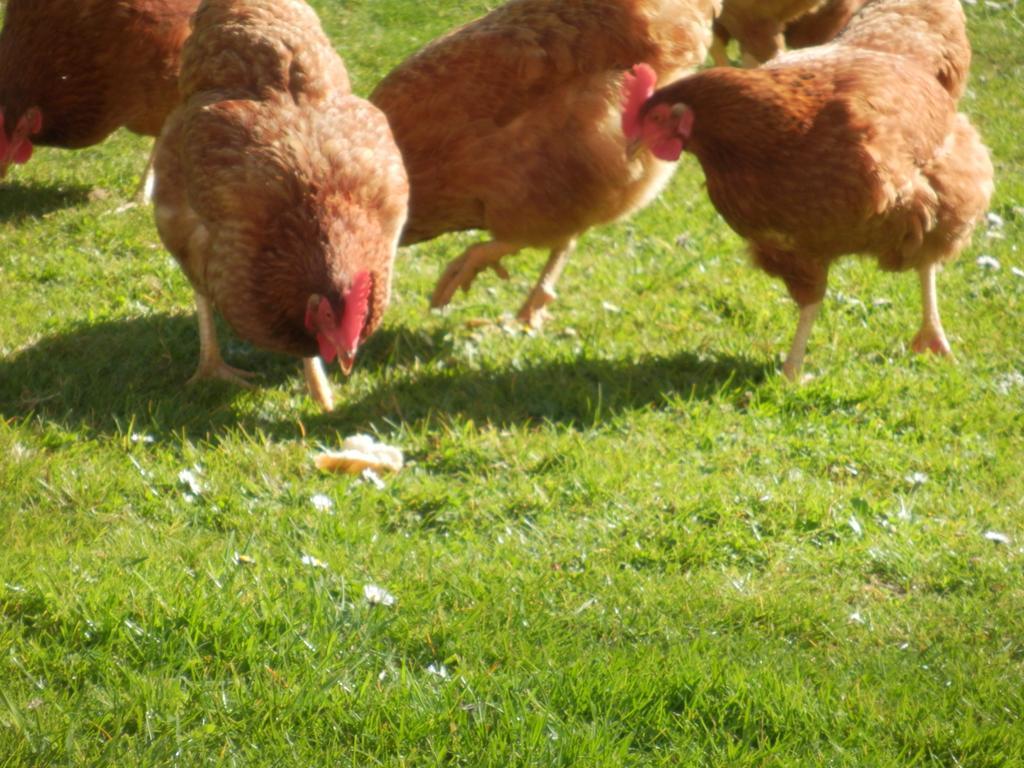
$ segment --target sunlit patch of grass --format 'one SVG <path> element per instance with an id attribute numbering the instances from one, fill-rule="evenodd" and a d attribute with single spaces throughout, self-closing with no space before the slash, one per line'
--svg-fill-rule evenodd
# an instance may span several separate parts
<path id="1" fill-rule="evenodd" d="M 297 362 L 254 350 L 221 330 L 229 360 L 262 373 L 252 393 L 215 383 L 185 388 L 198 348 L 187 281 L 159 244 L 148 209 L 128 207 L 151 143 L 125 133 L 82 153 L 42 150 L 0 188 L 0 765 L 705 766 L 1012 766 L 1024 752 L 1024 597 L 1021 457 L 1024 452 L 1024 263 L 1018 249 L 1024 227 L 1021 19 L 1014 8 L 971 6 L 975 69 L 965 106 L 993 149 L 999 176 L 993 221 L 939 278 L 943 316 L 959 359 L 956 365 L 907 354 L 919 311 L 916 281 L 853 259 L 839 264 L 808 354 L 814 380 L 799 389 L 784 385 L 775 372 L 796 316 L 780 284 L 748 267 L 743 246 L 709 206 L 697 164 L 686 159 L 664 196 L 627 222 L 589 232 L 568 266 L 547 331 L 534 337 L 468 321 L 515 309 L 543 261 L 539 252 L 509 258 L 510 283 L 485 275 L 443 315 L 426 312 L 426 298 L 443 264 L 474 238 L 458 234 L 400 252 L 394 304 L 349 381 L 336 380 L 338 410 L 323 416 L 305 395 Z M 483 10 L 485 3 L 339 2 L 315 2 L 364 95 L 387 69 L 423 42 Z M 403 447 L 409 466 L 384 486 L 316 473 L 312 456 L 358 430 Z M 395 604 L 370 604 L 365 586 L 388 590 Z"/>

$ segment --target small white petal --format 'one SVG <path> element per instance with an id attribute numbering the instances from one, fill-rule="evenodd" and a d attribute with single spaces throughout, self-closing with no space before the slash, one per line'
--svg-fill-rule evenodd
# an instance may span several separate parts
<path id="1" fill-rule="evenodd" d="M 448 679 L 450 675 L 449 671 L 443 663 L 435 662 L 428 665 L 427 672 L 442 679 Z"/>
<path id="2" fill-rule="evenodd" d="M 620 307 L 610 302 L 604 301 L 602 303 L 602 308 L 607 312 L 615 314 L 619 313 L 622 311 Z"/>
<path id="3" fill-rule="evenodd" d="M 391 606 L 395 604 L 396 600 L 395 596 L 380 586 L 373 584 L 365 584 L 363 590 L 365 599 L 372 605 L 376 605 Z"/>
<path id="4" fill-rule="evenodd" d="M 989 212 L 987 215 L 987 220 L 990 226 L 1000 228 L 1004 226 L 1004 221 L 1002 217 L 998 214 L 994 212 Z"/>
<path id="5" fill-rule="evenodd" d="M 184 469 L 179 472 L 178 477 L 179 482 L 187 486 L 190 492 L 193 497 L 201 495 L 203 491 L 203 487 L 198 478 L 198 468 L 193 469 Z"/>
<path id="6" fill-rule="evenodd" d="M 859 611 L 855 611 L 849 615 L 848 620 L 850 623 L 865 624 L 866 622 L 862 616 Z"/>
<path id="7" fill-rule="evenodd" d="M 316 510 L 324 512 L 332 510 L 334 505 L 330 497 L 329 497 L 324 494 L 315 494 L 309 499 Z"/>
<path id="8" fill-rule="evenodd" d="M 1016 276 L 1020 278 L 1024 278 L 1024 270 L 1017 267 L 1012 267 L 1011 272 Z"/>
<path id="9" fill-rule="evenodd" d="M 994 531 L 986 531 L 983 535 L 985 539 L 996 543 L 1008 545 L 1011 541 L 1010 537 L 1000 532 Z"/>
<path id="10" fill-rule="evenodd" d="M 905 481 L 910 485 L 914 487 L 918 487 L 928 482 L 929 478 L 927 474 L 922 472 L 917 471 L 910 474 L 905 477 Z"/>
<path id="11" fill-rule="evenodd" d="M 326 569 L 328 568 L 327 564 L 315 557 L 309 554 L 301 556 L 301 563 L 314 568 Z"/>
<path id="12" fill-rule="evenodd" d="M 995 387 L 998 393 L 1004 395 L 1009 394 L 1012 389 L 1019 387 L 1024 387 L 1024 375 L 1017 371 L 1013 371 L 999 377 L 995 382 Z"/>
<path id="13" fill-rule="evenodd" d="M 853 531 L 859 536 L 862 535 L 863 531 L 862 527 L 855 515 L 851 515 L 848 520 L 848 524 Z"/>
<path id="14" fill-rule="evenodd" d="M 981 268 L 995 271 L 999 270 L 1001 266 L 999 261 L 990 255 L 986 254 L 978 257 L 976 260 L 976 264 Z"/>

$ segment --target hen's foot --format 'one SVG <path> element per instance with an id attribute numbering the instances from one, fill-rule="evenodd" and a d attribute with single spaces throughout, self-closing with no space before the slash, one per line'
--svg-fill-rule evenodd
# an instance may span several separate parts
<path id="1" fill-rule="evenodd" d="M 919 268 L 919 274 L 922 297 L 923 320 L 920 329 L 912 341 L 911 348 L 916 353 L 932 352 L 952 359 L 952 352 L 942 327 L 938 311 L 936 282 L 937 264 L 932 263 Z"/>
<path id="2" fill-rule="evenodd" d="M 256 376 L 255 373 L 239 369 L 229 365 L 220 359 L 202 360 L 187 384 L 191 385 L 205 379 L 218 379 L 232 383 L 247 389 L 252 389 L 253 385 L 246 380 Z"/>
<path id="3" fill-rule="evenodd" d="M 509 273 L 499 264 L 502 257 L 516 251 L 515 247 L 500 242 L 488 242 L 469 247 L 461 256 L 449 263 L 437 283 L 430 302 L 431 308 L 439 308 L 447 305 L 458 288 L 467 291 L 477 276 L 486 269 L 493 269 L 502 280 L 509 280 Z"/>
<path id="4" fill-rule="evenodd" d="M 914 352 L 919 354 L 927 352 L 931 352 L 946 357 L 953 357 L 952 351 L 944 332 L 941 328 L 935 328 L 923 327 L 915 336 L 912 342 L 911 347 Z"/>
<path id="5" fill-rule="evenodd" d="M 808 373 L 802 373 L 802 367 L 797 367 L 793 366 L 788 363 L 784 363 L 782 369 L 782 374 L 787 380 L 789 384 L 796 386 L 806 384 L 814 380 L 814 374 Z"/>
<path id="6" fill-rule="evenodd" d="M 303 363 L 304 376 L 311 398 L 320 405 L 323 410 L 329 412 L 333 410 L 333 393 L 321 361 L 317 356 L 310 358 L 304 358 Z"/>
<path id="7" fill-rule="evenodd" d="M 545 308 L 557 298 L 557 294 L 541 285 L 537 285 L 531 292 L 517 314 L 517 319 L 528 327 L 534 330 L 540 330 L 545 322 L 550 316 L 550 312 Z"/>

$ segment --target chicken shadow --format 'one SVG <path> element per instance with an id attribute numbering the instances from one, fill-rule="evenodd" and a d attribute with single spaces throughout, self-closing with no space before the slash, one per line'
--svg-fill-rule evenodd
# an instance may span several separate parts
<path id="1" fill-rule="evenodd" d="M 243 390 L 232 384 L 214 381 L 187 386 L 198 357 L 197 329 L 194 317 L 157 314 L 139 318 L 84 324 L 68 332 L 44 338 L 0 359 L 0 418 L 19 419 L 34 417 L 100 433 L 118 433 L 134 423 L 145 424 L 145 431 L 160 437 L 174 433 L 203 434 L 238 422 L 232 404 Z M 219 332 L 224 356 L 232 363 L 259 373 L 254 386 L 278 384 L 299 371 L 294 362 L 242 345 L 221 326 Z"/>
<path id="2" fill-rule="evenodd" d="M 39 217 L 51 212 L 84 204 L 88 201 L 91 188 L 84 185 L 26 185 L 16 181 L 0 182 L 0 224 L 9 222 L 18 223 L 27 219 Z"/>
<path id="3" fill-rule="evenodd" d="M 455 414 L 481 424 L 506 426 L 551 422 L 571 429 L 588 427 L 608 416 L 627 410 L 664 406 L 673 396 L 702 399 L 741 393 L 765 379 L 773 366 L 743 358 L 699 356 L 685 351 L 669 356 L 649 356 L 635 361 L 588 358 L 540 362 L 535 365 L 469 371 L 457 369 L 413 375 L 408 371 L 418 363 L 452 355 L 450 328 L 396 327 L 379 330 L 360 354 L 359 369 L 369 372 L 385 368 L 395 372 L 367 394 L 347 398 L 345 383 L 332 373 L 337 402 L 334 412 L 302 416 L 309 437 L 333 440 L 337 434 L 363 430 L 383 420 L 440 424 Z M 295 419 L 241 414 L 234 401 L 246 393 L 235 385 L 215 381 L 186 386 L 199 354 L 194 317 L 160 315 L 90 324 L 44 339 L 0 359 L 0 419 L 38 418 L 93 433 L 120 434 L 135 426 L 159 439 L 184 434 L 193 437 L 211 436 L 234 426 L 259 430 L 282 441 L 296 436 Z M 219 328 L 223 351 L 228 362 L 259 373 L 255 387 L 274 387 L 292 379 L 297 392 L 305 389 L 297 359 L 262 351 L 239 342 L 225 328 Z"/>
<path id="4" fill-rule="evenodd" d="M 413 377 L 401 372 L 402 364 L 431 351 L 432 343 L 409 343 L 423 332 L 389 329 L 378 333 L 361 355 L 360 366 L 392 365 L 399 380 L 381 384 L 366 396 L 348 400 L 341 388 L 334 412 L 303 421 L 308 430 L 349 433 L 383 421 L 444 425 L 453 415 L 501 428 L 527 424 L 556 423 L 572 429 L 585 429 L 612 415 L 631 410 L 666 407 L 674 397 L 703 400 L 734 395 L 738 398 L 774 374 L 772 361 L 736 357 L 699 355 L 686 351 L 664 356 L 654 355 L 634 360 L 615 360 L 581 357 L 570 360 L 543 361 L 536 364 L 471 371 L 433 372 Z M 404 345 L 407 351 L 394 360 L 394 347 Z M 273 434 L 276 425 L 266 424 L 260 428 Z M 294 425 L 283 426 L 294 434 Z"/>

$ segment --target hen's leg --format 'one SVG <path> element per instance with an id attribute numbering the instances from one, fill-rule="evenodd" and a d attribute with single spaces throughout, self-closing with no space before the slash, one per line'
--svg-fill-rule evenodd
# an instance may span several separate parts
<path id="1" fill-rule="evenodd" d="M 320 357 L 309 357 L 303 359 L 303 371 L 308 390 L 312 399 L 320 405 L 327 412 L 333 411 L 333 393 L 328 379 L 324 370 Z"/>
<path id="2" fill-rule="evenodd" d="M 570 240 L 551 250 L 548 260 L 536 284 L 519 311 L 517 316 L 519 320 L 531 328 L 540 329 L 548 315 L 546 307 L 557 298 L 554 288 L 564 268 L 567 259 L 575 247 L 575 240 Z"/>
<path id="3" fill-rule="evenodd" d="M 806 351 L 807 344 L 813 325 L 822 305 L 822 301 L 801 306 L 797 328 L 791 347 L 783 366 L 783 373 L 791 381 L 797 381 L 802 367 Z"/>
<path id="4" fill-rule="evenodd" d="M 432 308 L 447 306 L 458 287 L 467 291 L 478 274 L 488 268 L 493 269 L 504 281 L 509 278 L 508 272 L 499 264 L 502 257 L 518 252 L 520 247 L 500 241 L 489 241 L 471 246 L 459 257 L 449 263 L 436 285 L 430 303 Z"/>
<path id="5" fill-rule="evenodd" d="M 225 363 L 221 356 L 217 340 L 212 308 L 207 298 L 196 292 L 195 297 L 200 340 L 200 354 L 198 368 L 187 383 L 192 384 L 202 379 L 209 378 L 220 379 L 234 383 L 246 388 L 253 386 L 244 380 L 256 374 L 237 369 Z"/>
<path id="6" fill-rule="evenodd" d="M 938 268 L 937 264 L 933 263 L 924 266 L 919 269 L 919 275 L 921 284 L 923 316 L 922 325 L 912 342 L 912 348 L 914 352 L 921 353 L 929 351 L 946 356 L 952 356 L 951 349 L 942 327 L 938 311 L 936 287 L 936 275 Z"/>
<path id="7" fill-rule="evenodd" d="M 154 163 L 156 154 L 156 142 L 154 142 L 154 146 L 150 154 L 141 179 L 134 195 L 134 199 L 136 203 L 145 204 L 151 203 L 155 177 Z"/>

